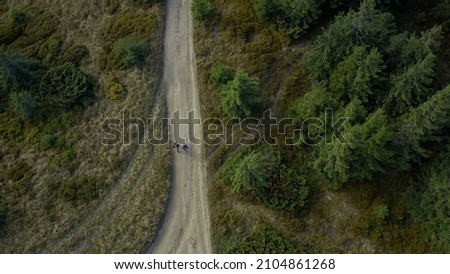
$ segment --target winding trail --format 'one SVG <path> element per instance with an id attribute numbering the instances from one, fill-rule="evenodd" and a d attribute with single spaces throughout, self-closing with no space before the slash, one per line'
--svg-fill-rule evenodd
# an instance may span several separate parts
<path id="1" fill-rule="evenodd" d="M 196 145 L 190 144 L 189 153 L 184 153 L 180 148 L 180 153 L 172 151 L 172 184 L 166 214 L 162 226 L 158 232 L 155 241 L 149 249 L 149 253 L 211 253 L 210 229 L 207 196 L 207 189 L 205 175 L 205 168 L 201 144 Z M 179 109 L 181 118 L 188 118 L 188 111 L 195 110 L 195 118 L 200 118 L 200 107 L 196 79 L 196 67 L 195 54 L 193 46 L 193 24 L 190 12 L 191 0 L 166 0 L 166 24 L 164 44 L 164 68 L 163 85 L 166 94 L 169 118 L 173 118 L 175 112 Z M 187 126 L 181 126 L 180 131 L 181 138 L 186 138 L 188 134 Z M 200 126 L 195 126 L 194 133 L 197 138 L 202 137 L 202 130 Z M 175 132 L 171 126 L 171 133 Z"/>

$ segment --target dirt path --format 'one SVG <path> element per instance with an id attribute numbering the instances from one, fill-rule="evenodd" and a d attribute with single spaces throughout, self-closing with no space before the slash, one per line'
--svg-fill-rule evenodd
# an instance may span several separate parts
<path id="1" fill-rule="evenodd" d="M 211 247 L 209 225 L 209 216 L 207 198 L 207 190 L 205 176 L 205 167 L 201 145 L 195 145 L 191 144 L 189 154 L 173 151 L 172 160 L 172 184 L 169 202 L 164 223 L 157 235 L 157 239 L 150 248 L 149 252 L 156 253 L 212 253 Z M 164 86 L 167 98 L 168 112 L 169 118 L 173 117 L 175 111 L 179 110 L 181 118 L 187 118 L 189 110 L 195 110 L 195 118 L 200 118 L 200 108 L 196 81 L 195 60 L 195 55 L 193 47 L 192 20 L 190 13 L 191 0 L 167 0 L 167 6 L 166 25 L 164 47 Z M 180 134 L 182 138 L 189 136 L 187 127 L 180 127 Z M 201 127 L 195 127 L 195 137 L 202 136 Z"/>

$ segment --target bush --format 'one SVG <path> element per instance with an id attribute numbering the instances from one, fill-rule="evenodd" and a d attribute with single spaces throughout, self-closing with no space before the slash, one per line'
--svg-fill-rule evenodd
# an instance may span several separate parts
<path id="1" fill-rule="evenodd" d="M 385 219 L 389 217 L 389 209 L 387 205 L 385 204 L 378 204 L 380 205 L 376 205 L 373 209 L 373 213 L 375 217 L 376 218 L 380 220 L 387 220 Z"/>
<path id="2" fill-rule="evenodd" d="M 72 202 L 88 202 L 98 198 L 99 193 L 97 185 L 97 181 L 93 178 L 86 178 L 78 182 L 69 181 L 62 184 L 60 191 L 60 194 L 64 200 Z"/>
<path id="3" fill-rule="evenodd" d="M 111 54 L 114 65 L 121 69 L 125 69 L 129 68 L 133 66 L 140 65 L 144 62 L 144 58 L 148 55 L 150 49 L 148 44 L 145 40 L 141 40 L 134 37 L 129 37 L 122 39 L 118 40 L 114 45 Z"/>
<path id="4" fill-rule="evenodd" d="M 40 148 L 44 150 L 46 150 L 52 148 L 55 144 L 56 139 L 53 135 L 49 134 L 46 134 L 42 136 L 40 140 Z"/>
<path id="5" fill-rule="evenodd" d="M 53 107 L 70 107 L 79 102 L 81 98 L 87 94 L 88 90 L 88 78 L 71 63 L 66 63 L 66 64 L 50 69 L 42 78 L 40 82 L 39 91 L 40 100 L 47 105 Z"/>
<path id="6" fill-rule="evenodd" d="M 109 84 L 108 89 L 108 96 L 110 100 L 123 100 L 126 96 L 126 92 L 127 94 L 126 88 L 116 79 L 115 79 Z"/>
<path id="7" fill-rule="evenodd" d="M 211 3 L 207 0 L 194 0 L 191 7 L 192 13 L 194 18 L 198 20 L 204 20 L 211 16 L 213 12 L 213 9 Z"/>
<path id="8" fill-rule="evenodd" d="M 263 189 L 259 193 L 260 197 L 270 206 L 276 209 L 292 212 L 300 209 L 305 205 L 309 194 L 309 188 L 307 185 L 306 178 L 298 173 L 298 172 L 284 165 L 280 165 L 273 174 L 270 179 L 270 185 Z"/>
<path id="9" fill-rule="evenodd" d="M 77 156 L 76 152 L 72 149 L 64 151 L 63 151 L 61 155 L 60 163 L 64 166 L 68 164 L 74 160 L 75 160 Z"/>
<path id="10" fill-rule="evenodd" d="M 18 7 L 14 7 L 10 10 L 9 14 L 9 18 L 12 23 L 16 24 L 20 24 L 24 22 L 26 18 L 27 14 L 26 11 L 22 8 Z"/>
<path id="11" fill-rule="evenodd" d="M 229 66 L 221 64 L 217 64 L 212 68 L 210 76 L 213 83 L 220 86 L 225 84 L 232 80 L 234 76 L 234 72 Z"/>
<path id="12" fill-rule="evenodd" d="M 257 232 L 251 234 L 245 237 L 226 246 L 225 253 L 240 254 L 294 254 L 303 253 L 303 251 L 296 248 L 292 242 L 285 238 L 271 227 L 265 226 Z"/>

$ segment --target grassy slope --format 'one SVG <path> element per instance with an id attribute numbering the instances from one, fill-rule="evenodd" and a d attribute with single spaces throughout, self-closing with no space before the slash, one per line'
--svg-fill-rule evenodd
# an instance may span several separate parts
<path id="1" fill-rule="evenodd" d="M 20 163 L 26 163 L 28 176 L 23 180 L 15 181 L 5 176 L 0 176 L 1 195 L 8 204 L 7 224 L 0 238 L 0 253 L 43 252 L 100 252 L 105 253 L 142 252 L 153 238 L 168 194 L 169 180 L 169 157 L 166 147 L 104 146 L 99 143 L 102 135 L 99 125 L 105 118 L 120 118 L 124 108 L 131 110 L 133 117 L 159 117 L 164 115 L 164 105 L 159 87 L 159 82 L 162 46 L 163 10 L 161 5 L 148 6 L 123 4 L 117 1 L 100 2 L 84 1 L 65 1 L 59 5 L 52 5 L 45 1 L 34 1 L 31 6 L 28 1 L 14 1 L 15 5 L 24 7 L 31 16 L 30 28 L 39 21 L 48 22 L 50 17 L 54 18 L 54 31 L 42 39 L 33 39 L 33 31 L 24 34 L 12 44 L 12 48 L 34 56 L 46 41 L 56 38 L 63 40 L 63 53 L 72 45 L 84 45 L 90 53 L 81 63 L 81 70 L 90 76 L 94 84 L 95 102 L 84 105 L 75 114 L 75 119 L 68 129 L 56 131 L 55 135 L 63 139 L 77 157 L 68 163 L 61 165 L 60 160 L 62 151 L 58 149 L 42 150 L 32 144 L 29 135 L 38 126 L 26 123 L 22 137 L 12 141 L 1 140 L 1 153 L 0 170 L 5 171 L 13 169 Z M 133 33 L 143 36 L 150 44 L 151 52 L 143 67 L 122 71 L 113 70 L 108 64 L 107 55 L 113 41 Z M 60 193 L 63 182 L 76 181 L 94 177 L 100 198 L 89 202 L 69 202 L 62 199 Z M 114 77 L 127 88 L 127 97 L 121 101 L 108 100 L 108 84 Z M 1 8 L 5 12 L 10 8 L 6 5 Z"/>
<path id="2" fill-rule="evenodd" d="M 327 189 L 314 173 L 309 175 L 312 189 L 308 209 L 290 214 L 270 209 L 259 200 L 255 194 L 249 193 L 240 195 L 234 194 L 217 179 L 217 172 L 223 163 L 242 147 L 236 146 L 223 146 L 207 147 L 209 177 L 212 182 L 209 191 L 212 219 L 213 246 L 216 252 L 227 252 L 233 243 L 255 233 L 268 225 L 272 227 L 287 239 L 292 239 L 299 249 L 307 252 L 334 253 L 411 252 L 419 253 L 430 251 L 430 247 L 426 243 L 428 236 L 420 225 L 413 223 L 401 197 L 413 175 L 406 178 L 381 178 L 375 183 L 361 183 L 335 192 Z M 212 0 L 216 15 L 210 22 L 195 24 L 195 40 L 197 55 L 199 87 L 204 117 L 223 117 L 218 103 L 219 88 L 213 85 L 209 79 L 209 72 L 215 63 L 224 63 L 236 69 L 244 69 L 260 79 L 263 93 L 263 110 L 271 107 L 278 116 L 282 116 L 290 101 L 300 96 L 309 90 L 310 84 L 306 76 L 297 68 L 302 56 L 317 33 L 318 27 L 299 42 L 292 43 L 256 17 L 252 1 L 228 1 Z M 287 159 L 302 169 L 308 170 L 308 151 L 301 152 L 295 148 L 284 148 L 284 154 Z M 373 213 L 375 206 L 388 203 L 390 215 L 386 220 L 376 220 Z"/>

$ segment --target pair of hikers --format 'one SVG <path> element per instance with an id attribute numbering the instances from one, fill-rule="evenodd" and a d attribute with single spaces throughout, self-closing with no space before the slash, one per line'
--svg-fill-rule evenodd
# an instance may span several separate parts
<path id="1" fill-rule="evenodd" d="M 176 148 L 177 153 L 179 153 L 180 144 L 176 143 L 173 145 L 173 148 Z M 182 149 L 186 152 L 184 153 L 188 153 L 188 148 L 189 148 L 187 144 L 184 144 L 182 147 Z"/>

